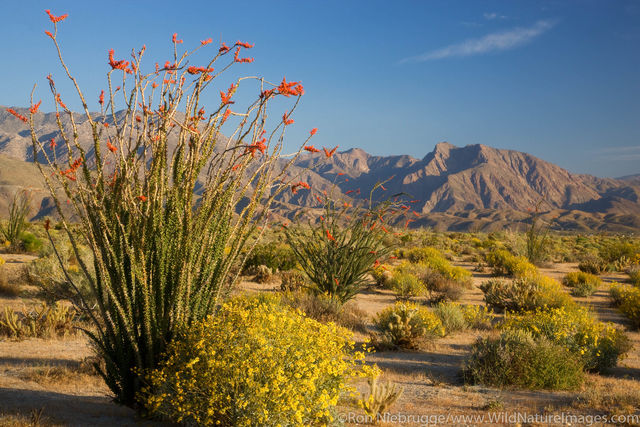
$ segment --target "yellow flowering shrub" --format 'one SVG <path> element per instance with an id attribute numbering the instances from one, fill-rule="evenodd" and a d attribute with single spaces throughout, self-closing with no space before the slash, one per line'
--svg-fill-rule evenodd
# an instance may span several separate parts
<path id="1" fill-rule="evenodd" d="M 489 310 L 486 305 L 481 306 L 479 305 L 462 305 L 461 307 L 466 324 L 471 328 L 476 329 L 491 329 L 493 320 L 495 316 L 493 312 Z"/>
<path id="2" fill-rule="evenodd" d="M 1 267 L 4 263 L 5 265 L 5 260 L 1 257 L 0 258 L 0 265 Z"/>
<path id="3" fill-rule="evenodd" d="M 410 262 L 420 264 L 438 272 L 447 278 L 463 282 L 468 281 L 471 276 L 471 272 L 461 267 L 453 266 L 444 256 L 441 252 L 434 248 L 430 247 L 421 247 L 411 249 L 403 253 L 403 256 L 407 258 Z"/>
<path id="4" fill-rule="evenodd" d="M 374 320 L 374 325 L 381 335 L 381 345 L 394 348 L 418 348 L 424 341 L 445 335 L 445 329 L 440 319 L 436 314 L 429 310 L 412 303 L 397 302 L 395 305 L 388 307 L 379 313 Z"/>
<path id="5" fill-rule="evenodd" d="M 612 324 L 598 321 L 587 309 L 577 305 L 572 307 L 561 307 L 544 310 L 540 309 L 522 314 L 507 314 L 504 321 L 498 326 L 503 330 L 526 330 L 534 337 L 544 337 L 581 357 L 584 363 L 584 368 L 589 371 L 603 371 L 616 365 L 617 361 L 630 349 L 629 340 L 623 332 L 616 329 Z"/>
<path id="6" fill-rule="evenodd" d="M 351 332 L 330 323 L 325 325 L 267 299 L 235 299 L 221 307 L 217 315 L 196 323 L 170 344 L 165 362 L 149 376 L 149 384 L 142 399 L 151 413 L 162 416 L 174 422 L 190 425 L 235 425 L 239 426 L 314 425 L 332 423 L 340 393 L 356 391 L 348 384 L 353 377 L 371 375 L 377 368 L 364 365 L 364 352 L 355 350 Z"/>
<path id="7" fill-rule="evenodd" d="M 538 274 L 538 269 L 523 256 L 515 256 L 508 251 L 503 249 L 499 249 L 486 253 L 486 261 L 495 276 L 509 276 L 519 278 L 532 277 Z"/>
<path id="8" fill-rule="evenodd" d="M 634 286 L 624 285 L 617 283 L 613 283 L 610 288 L 610 295 L 612 298 L 614 303 L 622 314 L 630 320 L 634 328 L 640 328 L 640 288 Z"/>

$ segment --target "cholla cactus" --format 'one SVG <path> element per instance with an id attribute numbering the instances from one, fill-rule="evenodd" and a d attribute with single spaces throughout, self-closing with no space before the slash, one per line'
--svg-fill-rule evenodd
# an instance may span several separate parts
<path id="1" fill-rule="evenodd" d="M 369 395 L 366 399 L 362 399 L 358 402 L 364 410 L 366 414 L 375 419 L 387 412 L 390 408 L 401 396 L 404 390 L 389 381 L 383 384 L 378 383 L 379 375 L 368 377 L 369 391 Z"/>

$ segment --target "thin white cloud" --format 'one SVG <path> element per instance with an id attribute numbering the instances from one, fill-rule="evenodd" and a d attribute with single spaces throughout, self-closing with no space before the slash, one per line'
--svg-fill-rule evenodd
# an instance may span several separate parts
<path id="1" fill-rule="evenodd" d="M 489 20 L 501 19 L 505 19 L 508 17 L 505 15 L 499 15 L 498 13 L 494 12 L 485 12 L 483 15 L 484 19 Z"/>
<path id="2" fill-rule="evenodd" d="M 471 39 L 423 54 L 402 59 L 399 63 L 414 63 L 442 59 L 452 57 L 463 57 L 507 50 L 521 46 L 533 40 L 552 28 L 556 23 L 549 20 L 540 20 L 530 27 L 525 28 L 519 27 L 506 31 L 488 34 L 480 38 Z"/>
<path id="3" fill-rule="evenodd" d="M 624 146 L 608 147 L 600 149 L 594 150 L 594 153 L 598 155 L 599 158 L 611 161 L 616 161 L 620 162 L 625 161 L 635 161 L 640 160 L 640 145 L 630 146 Z"/>
<path id="4" fill-rule="evenodd" d="M 633 153 L 635 152 L 640 153 L 640 145 L 634 145 L 636 146 L 631 145 L 633 146 L 620 146 L 603 148 L 595 151 L 597 152 L 595 153 L 605 153 L 603 154 L 611 153 L 609 154 L 618 153 Z"/>

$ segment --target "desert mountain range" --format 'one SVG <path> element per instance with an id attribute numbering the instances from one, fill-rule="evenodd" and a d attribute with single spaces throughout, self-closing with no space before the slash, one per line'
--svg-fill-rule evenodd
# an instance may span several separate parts
<path id="1" fill-rule="evenodd" d="M 391 156 L 374 156 L 358 148 L 336 153 L 329 159 L 322 153 L 302 155 L 290 173 L 298 179 L 306 181 L 316 190 L 329 190 L 335 183 L 346 197 L 368 197 L 370 189 L 378 182 L 385 181 L 386 194 L 405 193 L 417 201 L 411 206 L 418 214 L 411 226 L 427 226 L 442 230 L 467 230 L 488 231 L 523 225 L 532 215 L 528 212 L 542 200 L 543 217 L 553 228 L 563 230 L 633 232 L 640 230 L 640 174 L 617 179 L 601 178 L 584 174 L 574 174 L 556 165 L 526 153 L 478 144 L 459 147 L 442 141 L 421 160 L 407 155 Z M 52 205 L 34 160 L 29 132 L 23 124 L 0 107 L 0 216 L 5 216 L 11 195 L 20 188 L 31 188 L 34 201 L 34 219 L 53 214 Z M 284 193 L 275 208 L 277 216 L 290 217 L 295 211 L 312 205 L 313 197 L 304 189 L 296 194 Z M 34 124 L 39 135 L 47 140 L 58 133 L 54 113 L 37 113 Z M 80 139 L 90 140 L 90 130 L 78 114 Z M 26 109 L 15 109 L 26 115 Z"/>

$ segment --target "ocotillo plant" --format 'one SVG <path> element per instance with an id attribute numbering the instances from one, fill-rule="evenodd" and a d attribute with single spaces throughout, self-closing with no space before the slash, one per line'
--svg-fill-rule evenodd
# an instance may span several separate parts
<path id="1" fill-rule="evenodd" d="M 383 183 L 378 183 L 372 190 L 368 201 L 355 201 L 335 200 L 329 195 L 315 196 L 324 211 L 315 222 L 310 221 L 308 227 L 292 226 L 284 228 L 286 237 L 301 266 L 313 284 L 312 290 L 320 294 L 326 294 L 341 305 L 354 297 L 367 282 L 369 273 L 379 264 L 378 260 L 389 254 L 392 248 L 383 243 L 384 234 L 392 232 L 389 223 L 393 218 L 405 213 L 409 208 L 396 200 L 379 203 L 373 203 L 373 192 L 378 188 L 383 187 Z M 294 184 L 293 190 L 298 186 L 304 183 Z"/>
<path id="2" fill-rule="evenodd" d="M 273 198 L 282 190 L 287 167 L 295 160 L 296 154 L 287 162 L 279 160 L 286 126 L 304 88 L 297 82 L 270 83 L 258 77 L 240 78 L 220 92 L 220 102 L 207 112 L 202 105 L 206 93 L 212 91 L 217 78 L 235 64 L 253 62 L 252 58 L 240 57 L 241 52 L 254 46 L 243 42 L 215 47 L 211 56 L 202 66 L 189 65 L 196 52 L 210 48 L 211 39 L 201 41 L 195 49 L 181 53 L 182 40 L 173 34 L 172 58 L 145 74 L 142 63 L 145 47 L 132 52 L 130 60 L 116 59 L 112 49 L 108 56 L 107 88 L 98 95 L 100 113 L 91 113 L 85 96 L 63 58 L 56 28 L 68 15 L 56 17 L 47 10 L 54 32 L 45 31 L 54 43 L 62 69 L 75 88 L 83 108 L 83 125 L 91 129 L 90 141 L 80 139 L 78 117 L 65 105 L 52 77 L 47 77 L 55 103 L 59 136 L 44 142 L 36 133 L 33 120 L 41 102 L 35 103 L 32 91 L 29 119 L 13 111 L 16 117 L 30 124 L 35 159 L 45 159 L 39 166 L 97 304 L 94 308 L 81 301 L 80 307 L 92 320 L 96 330 L 88 333 L 106 364 L 102 375 L 119 402 L 134 406 L 144 373 L 157 366 L 167 345 L 179 330 L 215 312 L 228 289 L 233 265 L 240 261 L 249 236 L 265 218 Z M 279 96 L 291 98 L 294 104 L 286 119 L 267 130 L 267 103 Z M 250 81 L 256 82 L 256 100 L 244 110 L 232 109 L 234 95 Z M 78 252 L 81 244 L 89 246 L 93 262 L 84 261 Z M 79 221 L 80 238 L 70 227 L 71 215 Z M 233 117 L 239 124 L 234 128 L 222 127 Z M 120 81 L 114 89 L 114 78 Z M 116 101 L 123 107 L 119 112 Z"/>
<path id="3" fill-rule="evenodd" d="M 26 228 L 27 224 L 26 217 L 29 215 L 31 199 L 29 194 L 24 190 L 15 193 L 13 198 L 9 206 L 9 218 L 6 228 L 0 222 L 0 237 L 9 242 L 11 249 L 17 249 L 19 244 L 21 234 Z"/>

